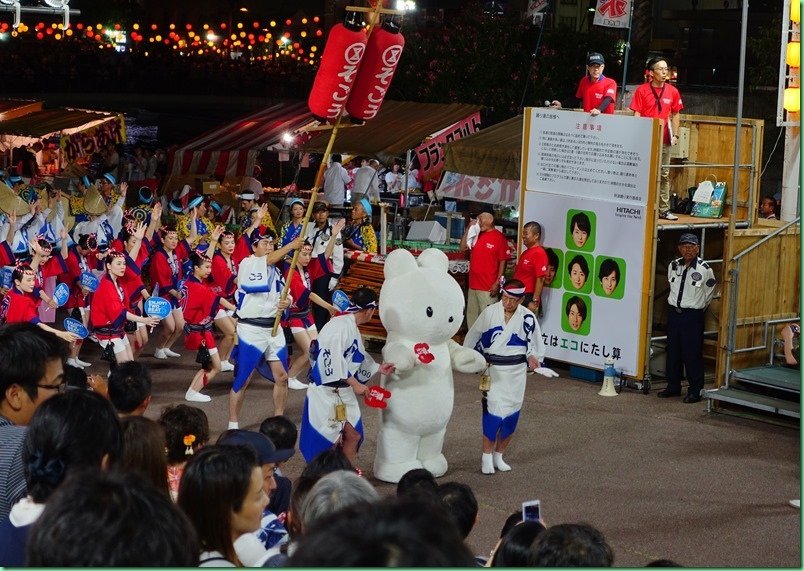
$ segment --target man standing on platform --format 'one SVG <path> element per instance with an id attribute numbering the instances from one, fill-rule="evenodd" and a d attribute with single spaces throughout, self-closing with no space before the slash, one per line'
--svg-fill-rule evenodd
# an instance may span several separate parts
<path id="1" fill-rule="evenodd" d="M 541 294 L 544 286 L 548 263 L 547 253 L 540 243 L 541 237 L 541 225 L 533 220 L 524 225 L 522 239 L 525 248 L 522 252 L 514 270 L 513 278 L 521 281 L 525 287 L 525 294 L 522 305 L 536 315 L 541 316 Z"/>
<path id="2" fill-rule="evenodd" d="M 500 278 L 504 272 L 506 262 L 512 258 L 507 240 L 501 231 L 495 228 L 493 215 L 488 212 L 481 212 L 477 219 L 471 221 L 461 239 L 460 251 L 470 250 L 469 280 L 466 311 L 467 327 L 471 327 L 481 312 L 494 301 L 500 290 Z"/>
<path id="3" fill-rule="evenodd" d="M 590 113 L 593 117 L 601 113 L 614 114 L 615 105 L 617 85 L 614 80 L 603 75 L 605 64 L 604 58 L 601 53 L 591 52 L 587 58 L 587 73 L 580 81 L 575 96 L 580 100 L 584 111 Z"/>
<path id="4" fill-rule="evenodd" d="M 684 368 L 689 385 L 687 395 L 683 398 L 683 403 L 695 403 L 701 400 L 700 394 L 704 384 L 703 346 L 704 336 L 704 320 L 705 310 L 713 298 L 716 281 L 711 267 L 699 257 L 699 241 L 696 235 L 684 232 L 679 239 L 678 246 L 680 257 L 673 260 L 668 269 L 670 292 L 668 299 L 666 364 L 667 387 L 658 393 L 659 399 L 681 395 L 681 378 Z"/>
<path id="5" fill-rule="evenodd" d="M 661 118 L 664 122 L 664 127 L 661 166 L 661 177 L 659 199 L 659 217 L 668 220 L 677 220 L 678 218 L 670 212 L 670 186 L 669 171 L 671 147 L 679 142 L 678 134 L 680 127 L 680 112 L 683 108 L 681 97 L 677 89 L 667 82 L 669 71 L 667 60 L 656 56 L 648 61 L 647 66 L 652 80 L 641 85 L 635 90 L 630 107 L 636 117 Z"/>
<path id="6" fill-rule="evenodd" d="M 350 182 L 350 178 L 348 173 L 341 163 L 342 158 L 340 154 L 332 154 L 330 167 L 324 172 L 324 184 L 323 186 L 324 194 L 323 198 L 332 206 L 339 207 L 343 205 L 345 201 L 346 184 Z"/>

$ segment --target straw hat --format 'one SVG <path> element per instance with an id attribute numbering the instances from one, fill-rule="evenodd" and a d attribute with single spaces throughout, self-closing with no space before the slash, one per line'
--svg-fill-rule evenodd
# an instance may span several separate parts
<path id="1" fill-rule="evenodd" d="M 19 216 L 26 214 L 30 211 L 30 206 L 8 186 L 4 183 L 0 181 L 0 210 L 8 214 L 15 214 Z"/>
<path id="2" fill-rule="evenodd" d="M 91 185 L 84 196 L 84 209 L 87 214 L 92 215 L 100 215 L 106 212 L 108 208 L 105 201 L 96 187 L 97 186 Z"/>

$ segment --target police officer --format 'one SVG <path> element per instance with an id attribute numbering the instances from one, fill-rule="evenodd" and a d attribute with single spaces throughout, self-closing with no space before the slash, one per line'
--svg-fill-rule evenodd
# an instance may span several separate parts
<path id="1" fill-rule="evenodd" d="M 703 350 L 705 309 L 713 298 L 716 282 L 712 268 L 698 256 L 700 250 L 698 237 L 691 233 L 683 233 L 679 239 L 678 244 L 679 257 L 671 262 L 668 269 L 670 292 L 668 300 L 666 366 L 667 387 L 657 395 L 661 398 L 680 396 L 682 369 L 686 368 L 686 375 L 689 385 L 687 395 L 683 398 L 683 403 L 695 403 L 701 400 L 700 393 L 704 384 Z"/>

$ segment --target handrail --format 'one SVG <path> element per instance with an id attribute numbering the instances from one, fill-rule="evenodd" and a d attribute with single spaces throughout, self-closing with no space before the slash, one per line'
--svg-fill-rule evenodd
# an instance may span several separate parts
<path id="1" fill-rule="evenodd" d="M 729 224 L 726 222 L 718 222 L 716 223 L 692 223 L 670 224 L 660 224 L 656 226 L 659 231 L 686 230 L 709 229 L 723 229 L 728 228 Z M 736 226 L 739 228 L 748 228 L 748 220 L 736 221 Z"/>
<path id="2" fill-rule="evenodd" d="M 800 216 L 799 216 L 765 237 L 758 241 L 739 253 L 734 255 L 733 260 L 735 261 L 740 259 L 744 256 L 758 247 L 762 244 L 779 235 L 795 224 L 800 223 Z"/>

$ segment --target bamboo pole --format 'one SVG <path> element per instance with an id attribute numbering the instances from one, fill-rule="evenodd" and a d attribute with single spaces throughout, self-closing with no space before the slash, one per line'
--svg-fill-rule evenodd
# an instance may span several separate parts
<path id="1" fill-rule="evenodd" d="M 339 115 L 332 129 L 327 146 L 316 176 L 315 183 L 311 191 L 311 197 L 302 224 L 302 233 L 306 232 L 307 226 L 317 197 L 318 191 L 321 186 L 324 174 L 336 137 L 343 115 Z M 280 296 L 280 300 L 285 300 L 287 297 L 292 277 L 297 265 L 300 249 L 294 251 L 290 267 L 286 276 L 285 283 Z M 277 315 L 272 330 L 272 336 L 277 336 L 280 320 Z"/>
<path id="2" fill-rule="evenodd" d="M 328 160 L 332 151 L 337 133 L 340 127 L 342 116 L 342 112 L 338 116 L 331 133 L 321 164 L 317 173 L 315 183 L 312 189 L 311 196 L 302 224 L 302 231 L 306 232 L 307 225 L 309 221 L 318 191 L 321 185 Z M 379 20 L 379 14 L 400 14 L 402 13 L 394 10 L 387 10 L 382 8 L 382 3 L 378 2 L 374 8 L 369 8 L 350 6 L 346 7 L 348 11 L 363 12 L 368 12 L 373 13 L 368 26 L 367 33 L 367 38 L 370 37 L 374 27 Z M 286 276 L 286 282 L 280 295 L 280 300 L 286 300 L 292 277 L 297 265 L 300 250 L 295 250 L 290 267 Z M 272 336 L 277 336 L 280 321 L 276 317 L 272 331 Z"/>

